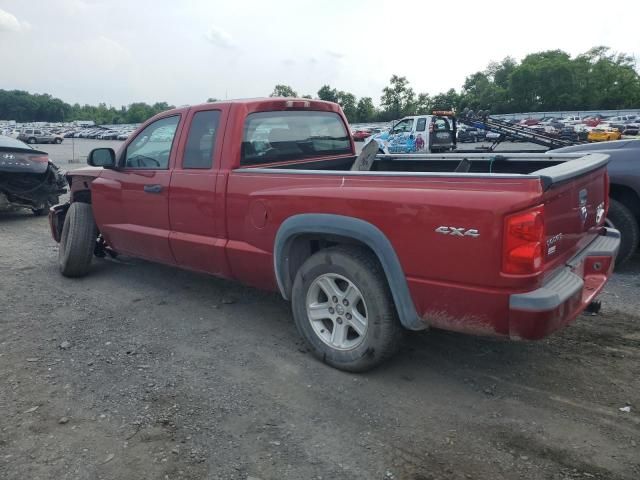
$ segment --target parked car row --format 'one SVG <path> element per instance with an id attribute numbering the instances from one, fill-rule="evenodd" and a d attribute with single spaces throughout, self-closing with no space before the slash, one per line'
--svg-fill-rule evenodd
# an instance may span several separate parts
<path id="1" fill-rule="evenodd" d="M 28 128 L 18 131 L 16 138 L 19 140 L 29 144 L 52 143 L 58 144 L 62 143 L 64 137 L 59 133 L 49 130 Z"/>
<path id="2" fill-rule="evenodd" d="M 640 116 L 636 115 L 624 115 L 608 117 L 597 114 L 590 116 L 582 117 L 578 116 L 556 117 L 546 117 L 539 119 L 530 118 L 521 120 L 508 120 L 509 122 L 531 128 L 542 128 L 549 129 L 546 133 L 555 133 L 555 131 L 570 127 L 578 131 L 585 131 L 589 132 L 595 128 L 609 132 L 617 131 L 624 135 L 638 135 L 640 128 Z"/>
<path id="3" fill-rule="evenodd" d="M 375 127 L 362 127 L 360 128 L 356 128 L 351 131 L 352 136 L 355 141 L 363 141 L 368 138 L 372 135 L 380 133 L 386 129 Z"/>
<path id="4" fill-rule="evenodd" d="M 117 128 L 95 127 L 86 127 L 68 131 L 63 135 L 67 138 L 85 138 L 90 139 L 113 140 L 127 140 L 136 127 L 127 125 L 126 127 Z"/>
<path id="5" fill-rule="evenodd" d="M 484 130 L 460 124 L 458 125 L 456 134 L 458 143 L 472 143 L 485 141 L 488 133 Z"/>
<path id="6" fill-rule="evenodd" d="M 17 139 L 29 144 L 35 144 L 50 143 L 59 144 L 63 142 L 65 138 L 81 138 L 111 140 L 126 140 L 138 125 L 96 126 L 42 127 L 36 127 L 35 126 L 13 126 L 0 129 L 0 135 L 4 135 L 12 138 Z"/>

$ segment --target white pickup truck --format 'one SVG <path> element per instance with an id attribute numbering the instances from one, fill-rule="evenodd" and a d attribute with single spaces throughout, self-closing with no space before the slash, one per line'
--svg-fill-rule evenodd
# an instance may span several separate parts
<path id="1" fill-rule="evenodd" d="M 407 116 L 396 122 L 389 131 L 385 131 L 371 136 L 365 141 L 365 145 L 371 141 L 377 141 L 379 148 L 379 152 L 384 154 L 403 153 L 433 153 L 451 151 L 455 149 L 456 127 L 452 112 L 434 112 L 434 115 L 427 115 Z"/>

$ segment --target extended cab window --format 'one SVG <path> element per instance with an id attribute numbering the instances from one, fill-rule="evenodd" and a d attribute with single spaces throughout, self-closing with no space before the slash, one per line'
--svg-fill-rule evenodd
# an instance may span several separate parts
<path id="1" fill-rule="evenodd" d="M 424 117 L 422 117 L 417 120 L 416 131 L 419 132 L 424 132 L 426 127 L 426 118 Z"/>
<path id="2" fill-rule="evenodd" d="M 125 153 L 125 159 L 124 164 L 125 168 L 142 169 L 168 169 L 170 155 L 174 138 L 180 117 L 176 115 L 158 120 L 150 124 L 136 136 L 134 140 L 129 144 Z"/>
<path id="3" fill-rule="evenodd" d="M 202 111 L 198 112 L 193 116 L 185 148 L 183 160 L 183 168 L 188 169 L 207 169 L 212 167 L 212 158 L 215 145 L 216 134 L 220 115 L 220 111 L 213 110 L 211 111 Z"/>
<path id="4" fill-rule="evenodd" d="M 286 160 L 310 158 L 329 155 L 346 154 L 352 153 L 350 137 L 342 120 L 338 114 L 330 112 L 304 111 L 282 111 L 277 112 L 262 112 L 249 115 L 245 123 L 242 147 L 241 165 L 247 165 L 273 162 Z"/>

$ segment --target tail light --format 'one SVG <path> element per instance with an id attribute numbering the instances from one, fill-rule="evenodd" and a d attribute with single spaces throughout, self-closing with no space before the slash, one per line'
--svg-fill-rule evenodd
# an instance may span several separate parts
<path id="1" fill-rule="evenodd" d="M 38 162 L 46 163 L 49 161 L 49 157 L 47 156 L 29 156 L 29 160 L 31 161 Z"/>
<path id="2" fill-rule="evenodd" d="M 310 107 L 310 103 L 309 101 L 305 101 L 287 100 L 285 103 L 285 108 L 308 108 Z"/>
<path id="3" fill-rule="evenodd" d="M 543 261 L 543 250 L 545 234 L 544 227 L 544 207 L 540 205 L 530 210 L 507 216 L 505 220 L 503 263 L 503 273 L 524 275 L 537 273 L 542 269 Z"/>
<path id="4" fill-rule="evenodd" d="M 429 132 L 432 133 L 434 132 L 434 125 L 435 124 L 431 123 L 429 125 Z"/>

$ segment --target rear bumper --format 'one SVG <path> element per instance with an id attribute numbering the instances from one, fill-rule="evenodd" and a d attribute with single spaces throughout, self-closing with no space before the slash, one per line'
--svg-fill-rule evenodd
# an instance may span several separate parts
<path id="1" fill-rule="evenodd" d="M 602 289 L 612 272 L 620 243 L 620 234 L 617 230 L 605 228 L 602 235 L 598 237 L 587 247 L 567 263 L 565 267 L 551 278 L 539 289 L 529 292 L 509 295 L 509 336 L 514 339 L 540 339 L 573 321 L 588 305 Z"/>

